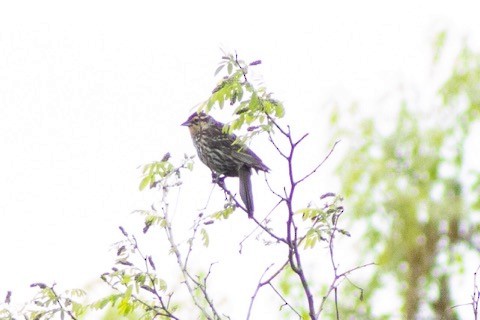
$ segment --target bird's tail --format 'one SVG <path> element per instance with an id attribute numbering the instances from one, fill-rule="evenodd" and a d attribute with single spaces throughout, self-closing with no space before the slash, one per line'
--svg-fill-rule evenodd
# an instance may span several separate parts
<path id="1" fill-rule="evenodd" d="M 251 181 L 251 169 L 243 165 L 239 170 L 239 190 L 240 196 L 246 207 L 248 214 L 249 218 L 253 217 L 254 208 L 253 195 Z"/>

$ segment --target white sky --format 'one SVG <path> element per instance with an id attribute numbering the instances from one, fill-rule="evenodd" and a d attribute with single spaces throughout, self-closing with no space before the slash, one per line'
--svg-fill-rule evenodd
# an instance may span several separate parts
<path id="1" fill-rule="evenodd" d="M 267 86 L 287 107 L 287 119 L 298 134 L 311 132 L 310 146 L 317 150 L 309 159 L 302 159 L 300 168 L 311 165 L 325 153 L 325 132 L 316 124 L 326 116 L 324 106 L 333 101 L 348 102 L 354 100 L 365 102 L 360 109 L 366 113 L 375 110 L 382 97 L 397 90 L 401 82 L 410 86 L 425 86 L 430 76 L 431 40 L 437 31 L 447 27 L 458 38 L 467 35 L 479 43 L 478 1 L 334 1 L 277 2 L 175 1 L 87 1 L 5 1 L 0 4 L 0 218 L 0 300 L 9 289 L 22 301 L 28 297 L 30 283 L 56 281 L 65 288 L 86 286 L 110 267 L 112 261 L 111 244 L 120 239 L 117 226 L 121 224 L 133 232 L 140 233 L 139 219 L 130 215 L 131 210 L 146 208 L 152 196 L 138 193 L 139 173 L 138 166 L 161 157 L 168 150 L 176 157 L 194 152 L 187 129 L 178 125 L 191 113 L 192 107 L 206 98 L 216 82 L 212 74 L 220 58 L 220 47 L 236 51 L 246 60 L 262 59 L 263 63 L 258 70 Z M 205 204 L 210 188 L 208 171 L 199 165 L 196 173 L 188 176 L 177 202 L 190 202 L 195 209 Z M 232 231 L 234 223 L 251 228 L 245 218 L 239 216 L 215 227 Z M 273 162 L 273 151 L 258 152 L 275 173 L 282 169 Z M 195 215 L 179 207 L 175 215 L 186 217 L 188 222 Z M 325 192 L 329 190 L 319 177 L 319 189 Z M 237 245 L 245 231 L 231 242 L 234 249 Z M 253 182 L 261 188 L 264 180 L 260 177 Z M 229 113 L 223 113 L 220 118 L 226 119 Z"/>

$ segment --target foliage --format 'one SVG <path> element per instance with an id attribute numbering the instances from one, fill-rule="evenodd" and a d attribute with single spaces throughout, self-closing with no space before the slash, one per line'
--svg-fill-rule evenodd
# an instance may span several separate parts
<path id="1" fill-rule="evenodd" d="M 480 192 L 480 172 L 467 170 L 465 148 L 480 112 L 480 56 L 465 48 L 456 61 L 452 75 L 438 92 L 445 107 L 432 111 L 427 123 L 423 122 L 418 110 L 412 109 L 410 101 L 403 101 L 395 125 L 385 134 L 373 119 L 362 120 L 351 133 L 357 143 L 338 166 L 343 188 L 342 195 L 328 192 L 307 203 L 298 201 L 298 187 L 308 181 L 330 157 L 338 142 L 333 143 L 329 153 L 305 174 L 298 174 L 294 161 L 297 150 L 308 137 L 308 133 L 298 137 L 281 121 L 286 109 L 265 87 L 250 82 L 249 69 L 260 64 L 259 60 L 248 63 L 238 59 L 236 54 L 224 54 L 216 73 L 226 72 L 209 96 L 199 107 L 198 111 L 210 112 L 214 109 L 232 109 L 232 117 L 223 130 L 229 133 L 245 132 L 237 137 L 237 143 L 246 143 L 253 137 L 264 134 L 277 152 L 278 159 L 286 164 L 286 180 L 276 185 L 267 184 L 276 203 L 269 212 L 247 221 L 267 239 L 264 244 L 284 249 L 281 261 L 268 266 L 253 287 L 246 318 L 255 318 L 254 304 L 260 291 L 267 290 L 278 299 L 270 307 L 277 308 L 276 318 L 318 319 L 346 317 L 388 319 L 396 315 L 397 310 L 378 315 L 375 298 L 384 291 L 383 280 L 388 276 L 400 284 L 396 293 L 402 298 L 402 317 L 412 319 L 424 315 L 419 311 L 427 309 L 427 314 L 441 319 L 454 319 L 452 276 L 461 272 L 464 254 L 479 250 L 474 236 L 480 231 L 479 222 L 470 214 L 480 208 L 480 198 L 467 196 L 469 191 Z M 136 210 L 144 222 L 143 233 L 161 234 L 168 243 L 168 249 L 160 248 L 154 252 L 146 252 L 135 234 L 120 226 L 122 240 L 116 243 L 116 258 L 112 268 L 99 276 L 111 292 L 90 304 L 79 300 L 86 294 L 81 290 L 71 290 L 58 294 L 55 284 L 33 283 L 39 294 L 19 314 L 10 310 L 10 292 L 0 307 L 0 319 L 81 319 L 90 311 L 104 311 L 104 319 L 179 319 L 188 313 L 188 318 L 209 319 L 229 319 L 226 311 L 211 296 L 210 283 L 215 263 L 203 261 L 202 271 L 194 271 L 190 259 L 198 243 L 207 248 L 212 242 L 208 226 L 231 218 L 235 212 L 247 210 L 220 178 L 213 181 L 225 195 L 224 209 L 209 213 L 199 212 L 192 223 L 186 246 L 179 246 L 170 213 L 169 193 L 188 181 L 188 176 L 194 168 L 194 156 L 185 155 L 178 161 L 173 161 L 167 152 L 160 161 L 154 161 L 143 166 L 139 190 L 154 192 L 158 199 L 148 210 Z M 340 226 L 344 213 L 344 196 L 348 204 L 349 212 L 365 230 L 360 243 L 354 243 L 354 250 L 364 254 L 364 264 L 342 270 L 337 261 L 335 243 L 339 237 L 349 237 L 350 233 Z M 330 269 L 332 277 L 324 284 L 306 260 L 320 255 L 328 259 L 322 259 L 322 266 Z M 357 283 L 350 275 L 372 264 L 374 260 L 380 266 L 368 269 L 372 275 L 366 283 Z M 349 132 L 341 127 L 343 116 L 334 113 L 330 119 L 341 135 Z M 479 292 L 475 275 L 472 305 L 476 317 L 478 313 Z M 439 35 L 434 60 L 438 63 L 446 35 Z M 173 262 L 179 278 L 175 279 L 165 268 L 166 260 Z M 186 299 L 178 293 L 180 286 L 186 293 Z"/>
<path id="2" fill-rule="evenodd" d="M 269 185 L 273 197 L 279 201 L 261 221 L 254 217 L 250 220 L 253 227 L 260 228 L 269 239 L 264 245 L 276 244 L 287 249 L 282 263 L 272 272 L 273 263 L 264 272 L 252 296 L 246 318 L 253 317 L 253 307 L 257 294 L 265 287 L 269 287 L 279 298 L 279 303 L 289 307 L 279 310 L 284 315 L 295 314 L 300 318 L 318 319 L 331 293 L 336 291 L 342 280 L 356 268 L 342 272 L 338 271 L 334 258 L 333 243 L 336 235 L 350 235 L 347 231 L 338 227 L 338 221 L 344 210 L 341 204 L 343 199 L 335 194 L 329 193 L 319 197 L 323 204 L 317 205 L 312 202 L 299 208 L 293 205 L 297 195 L 296 189 L 317 171 L 328 158 L 336 144 L 322 161 L 308 173 L 298 178 L 294 171 L 293 156 L 299 145 L 309 134 L 305 134 L 298 139 L 294 139 L 289 126 L 285 127 L 279 123 L 284 114 L 284 107 L 263 87 L 251 83 L 248 78 L 249 68 L 262 63 L 257 61 L 247 64 L 232 54 L 225 54 L 216 73 L 226 69 L 226 73 L 207 100 L 198 109 L 209 113 L 215 107 L 223 109 L 227 100 L 233 110 L 232 120 L 224 127 L 225 132 L 231 133 L 247 126 L 246 135 L 238 135 L 237 142 L 243 144 L 256 135 L 266 133 L 270 141 L 277 151 L 280 158 L 288 164 L 288 178 L 284 187 L 278 185 L 279 192 Z M 101 279 L 111 290 L 110 294 L 90 304 L 81 304 L 68 297 L 56 294 L 52 286 L 41 285 L 41 295 L 34 300 L 42 309 L 30 314 L 30 319 L 48 319 L 58 313 L 62 319 L 66 317 L 76 319 L 88 310 L 108 310 L 104 317 L 151 319 L 180 319 L 183 310 L 188 310 L 189 318 L 212 319 L 224 319 L 229 317 L 219 310 L 209 293 L 208 285 L 213 265 L 205 266 L 205 272 L 193 272 L 190 263 L 190 257 L 195 243 L 200 241 L 205 248 L 211 243 L 207 227 L 216 220 L 229 219 L 236 210 L 246 210 L 233 193 L 227 189 L 221 178 L 213 181 L 226 196 L 223 210 L 206 215 L 200 212 L 193 222 L 191 237 L 187 240 L 187 248 L 178 247 L 169 213 L 169 191 L 182 185 L 184 172 L 193 171 L 193 156 L 184 156 L 182 161 L 177 165 L 170 161 L 170 154 L 166 153 L 160 161 L 154 161 L 143 166 L 139 190 L 151 189 L 158 194 L 158 202 L 151 206 L 151 210 L 137 210 L 144 218 L 143 233 L 161 231 L 171 245 L 168 253 L 174 256 L 181 279 L 177 281 L 157 267 L 158 262 L 166 259 L 156 259 L 142 250 L 136 236 L 131 234 L 124 228 L 119 227 L 124 239 L 117 243 L 117 255 L 114 267 L 101 275 Z M 320 243 L 327 244 L 326 254 L 330 255 L 335 277 L 322 296 L 313 295 L 311 285 L 313 279 L 309 279 L 302 261 Z M 287 221 L 283 230 L 269 226 L 273 218 L 268 216 L 275 211 L 280 211 L 274 216 Z M 189 300 L 185 301 L 175 293 L 179 284 L 187 288 Z M 288 287 L 300 289 L 290 291 Z M 10 315 L 6 308 L 3 313 Z M 280 148 L 280 138 L 284 142 Z"/>
<path id="3" fill-rule="evenodd" d="M 466 144 L 473 125 L 478 122 L 480 111 L 480 55 L 465 47 L 457 58 L 451 75 L 439 91 L 439 100 L 443 102 L 444 107 L 424 110 L 407 101 L 401 102 L 396 124 L 386 133 L 381 128 L 382 122 L 364 118 L 349 134 L 355 140 L 354 146 L 339 164 L 337 172 L 343 187 L 343 192 L 358 220 L 366 226 L 361 247 L 365 256 L 372 257 L 379 265 L 365 287 L 369 288 L 365 296 L 367 302 L 354 305 L 350 311 L 345 310 L 345 314 L 356 314 L 361 305 L 374 306 L 378 292 L 386 290 L 382 280 L 391 275 L 399 285 L 398 293 L 402 298 L 402 318 L 431 317 L 441 319 L 458 319 L 452 298 L 454 275 L 461 273 L 466 262 L 463 257 L 468 253 L 478 252 L 479 246 L 474 237 L 480 230 L 479 219 L 473 219 L 473 212 L 478 211 L 478 196 L 471 201 L 470 192 L 478 192 L 478 184 L 468 184 L 472 179 L 478 181 L 480 174 L 478 167 L 470 168 L 465 158 Z M 378 317 L 369 308 L 366 317 Z M 399 310 L 391 310 L 387 318 L 397 314 Z M 437 40 L 439 44 L 444 43 L 444 35 Z M 334 119 L 343 118 L 336 115 Z"/>
<path id="4" fill-rule="evenodd" d="M 56 284 L 49 286 L 43 283 L 35 283 L 30 286 L 33 288 L 37 288 L 38 290 L 34 298 L 28 304 L 24 306 L 20 312 L 23 318 L 28 319 L 40 320 L 41 319 L 53 319 L 57 318 L 64 319 L 67 317 L 71 319 L 78 319 L 87 312 L 87 306 L 80 302 L 79 299 L 85 296 L 86 292 L 80 289 L 67 290 L 62 293 L 57 293 Z M 0 308 L 0 319 L 13 320 L 17 318 L 16 312 L 11 311 L 8 307 Z M 10 304 L 11 292 L 8 292 L 5 302 L 6 305 Z"/>

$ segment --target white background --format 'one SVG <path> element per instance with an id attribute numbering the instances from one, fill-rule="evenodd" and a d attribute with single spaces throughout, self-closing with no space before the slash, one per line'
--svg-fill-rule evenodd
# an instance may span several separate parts
<path id="1" fill-rule="evenodd" d="M 479 42 L 478 1 L 337 1 L 333 2 L 185 1 L 14 1 L 0 3 L 0 299 L 10 289 L 19 302 L 27 299 L 33 293 L 28 287 L 31 282 L 58 282 L 63 288 L 86 287 L 113 264 L 111 245 L 121 238 L 116 226 L 123 225 L 133 232 L 140 233 L 140 218 L 130 215 L 131 210 L 146 208 L 153 195 L 138 192 L 139 172 L 138 166 L 160 158 L 169 150 L 176 159 L 194 152 L 187 129 L 178 125 L 192 112 L 192 108 L 206 98 L 216 83 L 213 73 L 221 56 L 220 48 L 237 52 L 246 60 L 262 59 L 263 63 L 257 71 L 264 83 L 286 106 L 288 121 L 298 134 L 310 132 L 311 159 L 300 158 L 299 168 L 309 168 L 326 153 L 328 133 L 319 125 L 327 115 L 324 107 L 332 102 L 347 103 L 359 100 L 361 112 L 375 113 L 384 96 L 395 93 L 403 86 L 421 88 L 428 85 L 431 78 L 431 43 L 437 31 L 447 28 L 457 40 L 467 35 L 472 43 Z M 208 170 L 199 164 L 195 173 L 185 177 L 184 188 L 175 201 L 199 208 L 204 205 L 211 189 Z M 236 260 L 238 241 L 252 228 L 239 213 L 235 218 L 214 227 L 228 232 L 246 226 L 231 243 Z M 255 150 L 274 171 L 282 167 L 273 162 L 274 154 L 265 141 L 259 141 Z M 325 179 L 331 172 L 325 171 L 318 178 L 319 193 L 331 191 Z M 175 207 L 175 215 L 191 220 L 197 213 Z M 254 180 L 256 188 L 266 191 L 260 176 Z M 243 316 L 243 305 L 229 314 Z M 228 119 L 229 112 L 217 113 L 220 119 Z M 262 197 L 256 196 L 257 207 L 262 208 Z M 218 190 L 214 192 L 221 201 L 222 196 Z M 213 248 L 219 244 L 213 238 Z"/>

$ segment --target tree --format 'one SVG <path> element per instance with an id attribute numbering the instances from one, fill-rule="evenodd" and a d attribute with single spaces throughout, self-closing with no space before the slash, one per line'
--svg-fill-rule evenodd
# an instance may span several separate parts
<path id="1" fill-rule="evenodd" d="M 308 133 L 296 137 L 289 126 L 283 124 L 284 107 L 267 89 L 251 82 L 248 77 L 249 69 L 261 63 L 257 61 L 246 63 L 233 54 L 224 54 L 217 72 L 226 72 L 207 100 L 198 109 L 208 113 L 214 108 L 223 109 L 227 103 L 233 111 L 232 120 L 223 128 L 228 134 L 246 127 L 246 132 L 237 139 L 239 149 L 254 136 L 266 135 L 278 154 L 278 158 L 287 165 L 286 180 L 282 185 L 270 185 L 266 177 L 267 185 L 276 202 L 268 213 L 251 217 L 250 221 L 254 231 L 260 229 L 262 238 L 258 245 L 265 245 L 283 252 L 280 259 L 272 250 L 272 263 L 264 269 L 260 279 L 251 280 L 253 289 L 246 314 L 247 319 L 255 318 L 253 306 L 260 291 L 269 290 L 278 300 L 271 306 L 283 317 L 306 319 L 318 319 L 327 306 L 338 311 L 337 287 L 353 272 L 370 264 L 340 270 L 335 261 L 334 241 L 338 237 L 350 234 L 338 225 L 343 212 L 342 197 L 331 192 L 317 195 L 316 201 L 296 204 L 299 187 L 318 171 L 334 150 L 336 143 L 332 144 L 330 152 L 309 171 L 302 173 L 297 172 L 294 161 L 296 150 L 307 137 Z M 199 240 L 206 248 L 209 244 L 209 227 L 217 221 L 230 218 L 235 211 L 247 211 L 234 192 L 228 189 L 221 178 L 213 181 L 225 195 L 225 202 L 222 210 L 207 214 L 201 211 L 192 223 L 191 234 L 184 242 L 187 246 L 179 246 L 176 230 L 170 217 L 170 192 L 186 182 L 185 174 L 194 169 L 194 157 L 186 155 L 177 162 L 171 160 L 170 154 L 166 153 L 162 160 L 146 164 L 143 168 L 140 189 L 152 189 L 159 197 L 149 210 L 138 210 L 144 217 L 143 233 L 160 232 L 170 245 L 159 259 L 144 250 L 137 236 L 125 227 L 119 227 L 124 240 L 117 242 L 116 262 L 112 269 L 102 274 L 101 278 L 111 289 L 111 293 L 95 302 L 85 305 L 73 299 L 69 293 L 58 294 L 55 285 L 37 284 L 43 294 L 32 302 L 32 314 L 29 306 L 24 314 L 33 319 L 48 319 L 58 315 L 62 318 L 78 319 L 88 310 L 101 310 L 108 306 L 116 311 L 119 316 L 129 317 L 136 316 L 146 319 L 178 319 L 183 318 L 228 319 L 227 311 L 221 310 L 209 287 L 211 275 L 215 272 L 213 262 L 208 262 L 201 271 L 196 271 L 191 265 L 192 256 Z M 307 256 L 323 254 L 329 258 L 328 263 L 332 269 L 333 277 L 326 286 L 321 287 L 309 267 L 303 264 Z M 176 266 L 175 276 L 165 271 L 169 258 L 168 253 L 172 253 Z M 187 297 L 178 294 L 180 285 L 187 289 Z M 7 319 L 14 318 L 9 310 L 4 310 Z M 84 291 L 71 291 L 82 296 Z M 247 235 L 252 230 L 244 230 Z M 334 293 L 334 300 L 329 299 Z"/>
<path id="2" fill-rule="evenodd" d="M 361 283 L 366 289 L 365 302 L 354 303 L 348 308 L 343 304 L 345 314 L 357 315 L 363 304 L 365 317 L 372 319 L 379 293 L 388 291 L 391 296 L 398 295 L 401 299 L 401 311 L 391 309 L 383 314 L 384 319 L 399 316 L 408 319 L 430 318 L 441 319 L 459 319 L 453 296 L 459 293 L 457 283 L 460 275 L 473 258 L 479 264 L 480 243 L 477 236 L 480 229 L 478 214 L 480 207 L 480 171 L 476 160 L 467 159 L 466 152 L 471 148 L 478 153 L 478 138 L 473 135 L 474 126 L 478 126 L 480 111 L 480 55 L 465 47 L 456 58 L 451 75 L 440 88 L 436 101 L 442 106 L 426 108 L 406 99 L 401 101 L 396 123 L 386 131 L 381 119 L 362 119 L 349 130 L 340 129 L 345 125 L 335 124 L 338 130 L 335 139 L 346 132 L 355 139 L 349 152 L 339 164 L 337 171 L 348 206 L 355 215 L 356 222 L 365 226 L 361 245 L 363 254 L 379 264 L 368 281 Z M 439 58 L 446 33 L 441 33 L 438 38 L 435 58 Z M 478 302 L 478 287 L 473 295 L 473 305 Z M 464 294 L 472 291 L 467 288 L 462 288 Z M 340 119 L 341 115 L 335 114 L 332 119 Z"/>
<path id="3" fill-rule="evenodd" d="M 230 189 L 219 179 L 213 180 L 216 190 L 225 195 L 223 206 L 216 212 L 198 211 L 188 226 L 177 226 L 171 218 L 171 193 L 185 183 L 195 167 L 195 156 L 174 157 L 167 152 L 163 158 L 144 165 L 139 189 L 153 192 L 157 198 L 151 208 L 136 211 L 142 217 L 143 233 L 123 227 L 119 228 L 122 239 L 118 242 L 114 266 L 99 276 L 110 290 L 107 295 L 93 302 L 81 301 L 87 293 L 82 290 L 60 290 L 56 284 L 34 283 L 38 295 L 18 313 L 10 310 L 11 291 L 0 308 L 0 319 L 50 319 L 57 318 L 81 319 L 94 310 L 105 311 L 104 319 L 229 319 L 229 312 L 212 289 L 212 280 L 217 269 L 215 261 L 204 261 L 200 268 L 193 267 L 192 261 L 199 250 L 208 250 L 213 225 L 230 222 L 234 213 L 243 214 L 251 229 L 245 230 L 246 238 L 257 234 L 257 247 L 267 246 L 271 263 L 261 270 L 257 279 L 249 279 L 252 289 L 245 313 L 246 319 L 257 319 L 255 305 L 261 292 L 267 292 L 273 297 L 269 306 L 274 318 L 303 319 L 337 318 L 409 318 L 432 317 L 446 319 L 458 319 L 454 297 L 457 290 L 452 284 L 460 275 L 468 253 L 478 259 L 479 245 L 477 235 L 480 230 L 479 221 L 474 215 L 480 208 L 480 173 L 477 167 L 470 168 L 465 153 L 480 111 L 480 56 L 465 47 L 458 58 L 451 76 L 440 89 L 439 97 L 444 106 L 430 111 L 418 108 L 408 100 L 402 101 L 395 126 L 386 132 L 379 129 L 375 119 L 362 120 L 350 134 L 356 138 L 353 146 L 338 165 L 343 195 L 332 192 L 319 193 L 310 201 L 299 200 L 300 186 L 308 186 L 309 180 L 335 152 L 336 138 L 348 136 L 349 130 L 343 129 L 341 113 L 332 114 L 332 123 L 337 130 L 324 158 L 306 172 L 300 172 L 294 163 L 297 150 L 307 142 L 308 133 L 298 135 L 282 119 L 285 109 L 266 88 L 250 81 L 249 70 L 262 62 L 245 63 L 234 54 L 225 54 L 215 74 L 224 73 L 208 98 L 199 106 L 199 110 L 231 109 L 232 117 L 223 131 L 239 133 L 238 148 L 258 135 L 267 137 L 278 157 L 286 165 L 285 180 L 273 185 L 267 176 L 265 180 L 274 201 L 270 211 L 257 214 L 248 220 L 244 205 L 238 201 L 235 191 Z M 339 237 L 349 241 L 348 256 L 361 251 L 363 261 L 348 268 L 339 267 L 336 246 Z M 387 291 L 389 299 L 401 298 L 401 308 L 378 313 L 378 297 Z M 475 275 L 470 305 L 477 320 L 480 293 Z M 352 243 L 347 232 L 340 224 L 347 216 L 361 243 Z M 153 234 L 165 241 L 145 250 L 145 239 Z M 364 232 L 359 238 L 357 225 L 362 225 Z M 332 276 L 322 277 L 328 268 Z M 430 121 L 422 121 L 426 111 Z M 347 201 L 346 212 L 343 203 L 344 196 Z M 234 291 L 228 299 L 236 299 Z M 189 234 L 178 232 L 180 227 Z M 315 268 L 321 264 L 321 273 Z"/>

